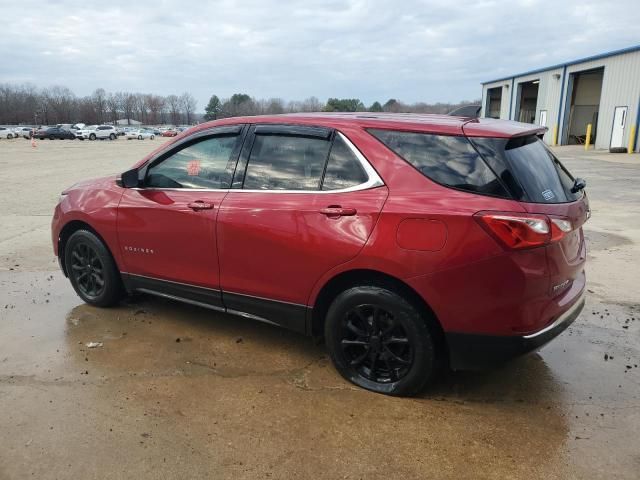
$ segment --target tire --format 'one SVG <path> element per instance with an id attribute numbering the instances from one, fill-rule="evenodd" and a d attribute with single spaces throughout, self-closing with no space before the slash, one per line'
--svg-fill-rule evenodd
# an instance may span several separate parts
<path id="1" fill-rule="evenodd" d="M 65 269 L 75 291 L 82 300 L 89 304 L 100 307 L 107 307 L 115 305 L 123 296 L 124 290 L 120 274 L 108 249 L 96 235 L 86 230 L 78 230 L 67 240 L 64 252 Z"/>
<path id="2" fill-rule="evenodd" d="M 48 138 L 50 139 L 48 140 L 53 140 L 56 138 L 52 135 L 51 134 Z"/>
<path id="3" fill-rule="evenodd" d="M 153 135 L 151 135 L 150 138 L 150 140 L 154 140 L 155 136 Z"/>
<path id="4" fill-rule="evenodd" d="M 93 141 L 96 140 L 96 135 L 93 133 L 92 132 L 89 136 L 89 140 Z"/>
<path id="5" fill-rule="evenodd" d="M 116 135 L 112 133 L 109 135 L 109 139 L 111 140 L 115 140 L 116 139 Z"/>
<path id="6" fill-rule="evenodd" d="M 13 139 L 13 135 L 12 134 L 8 134 L 7 137 L 7 139 Z"/>
<path id="7" fill-rule="evenodd" d="M 412 303 L 393 291 L 375 286 L 357 286 L 344 291 L 335 298 L 327 313 L 325 324 L 325 337 L 330 356 L 337 370 L 344 378 L 361 387 L 379 393 L 397 396 L 410 396 L 419 393 L 436 375 L 438 362 L 434 335 L 429 330 L 426 320 Z"/>
<path id="8" fill-rule="evenodd" d="M 143 139 L 141 135 L 139 135 L 138 138 L 138 140 L 142 140 Z"/>

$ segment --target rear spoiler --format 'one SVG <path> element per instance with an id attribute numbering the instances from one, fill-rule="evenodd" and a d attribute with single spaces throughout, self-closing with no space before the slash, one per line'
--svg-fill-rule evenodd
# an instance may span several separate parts
<path id="1" fill-rule="evenodd" d="M 527 136 L 534 135 L 541 137 L 548 131 L 548 127 L 512 121 L 500 120 L 482 118 L 480 119 L 469 119 L 462 123 L 461 128 L 466 137 L 485 137 L 508 138 Z"/>

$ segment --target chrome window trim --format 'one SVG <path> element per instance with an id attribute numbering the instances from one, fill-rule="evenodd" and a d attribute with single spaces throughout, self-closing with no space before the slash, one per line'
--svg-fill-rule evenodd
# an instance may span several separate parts
<path id="1" fill-rule="evenodd" d="M 228 188 L 224 189 L 184 188 L 158 188 L 154 187 L 144 188 L 136 187 L 130 189 L 132 190 L 172 191 L 191 192 L 219 192 L 250 193 L 260 193 L 309 194 L 326 194 L 345 193 L 370 189 L 385 185 L 382 179 L 364 156 L 346 136 L 337 130 L 336 133 L 347 145 L 358 160 L 365 171 L 368 178 L 366 182 L 346 188 L 331 190 L 285 190 L 237 189 Z"/>
<path id="2" fill-rule="evenodd" d="M 344 134 L 336 130 L 336 134 L 344 141 L 358 160 L 365 171 L 368 178 L 366 182 L 346 188 L 330 190 L 289 190 L 283 189 L 279 190 L 261 189 L 232 189 L 233 192 L 260 193 L 274 193 L 297 194 L 321 194 L 344 193 L 369 189 L 385 185 L 375 170 L 362 154 Z"/>

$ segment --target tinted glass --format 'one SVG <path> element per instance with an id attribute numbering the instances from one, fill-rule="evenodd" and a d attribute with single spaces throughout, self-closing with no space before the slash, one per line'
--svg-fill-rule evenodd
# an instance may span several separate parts
<path id="1" fill-rule="evenodd" d="M 457 136 L 448 136 L 385 130 L 370 130 L 368 131 L 427 177 L 443 185 L 473 192 L 502 197 L 510 197 L 502 184 L 465 137 Z"/>
<path id="2" fill-rule="evenodd" d="M 149 168 L 145 185 L 149 187 L 162 188 L 193 188 L 224 189 L 229 188 L 231 177 L 235 163 L 238 135 L 220 136 L 206 139 L 182 149 L 155 165 Z"/>
<path id="3" fill-rule="evenodd" d="M 573 178 L 541 140 L 535 136 L 528 136 L 509 139 L 473 138 L 472 142 L 477 146 L 478 150 L 489 164 L 502 166 L 493 169 L 501 168 L 502 174 L 510 180 L 509 188 L 517 199 L 538 203 L 560 203 L 572 201 L 581 198 L 582 193 L 570 193 L 574 182 Z"/>
<path id="4" fill-rule="evenodd" d="M 332 146 L 327 165 L 322 187 L 323 190 L 331 190 L 344 189 L 365 183 L 368 179 L 367 175 L 359 161 L 353 152 L 340 135 L 336 135 Z"/>
<path id="5" fill-rule="evenodd" d="M 247 166 L 243 189 L 269 190 L 318 190 L 330 143 L 324 139 L 299 136 L 273 135 L 256 135 Z"/>

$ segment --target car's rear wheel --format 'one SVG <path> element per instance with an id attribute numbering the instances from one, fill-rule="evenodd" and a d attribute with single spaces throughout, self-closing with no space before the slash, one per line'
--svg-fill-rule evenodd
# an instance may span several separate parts
<path id="1" fill-rule="evenodd" d="M 153 135 L 151 135 L 150 138 L 150 140 L 154 140 L 155 136 Z"/>
<path id="2" fill-rule="evenodd" d="M 116 304 L 123 295 L 123 286 L 118 270 L 112 257 L 107 248 L 99 238 L 91 232 L 86 230 L 77 230 L 67 241 L 64 252 L 65 268 L 75 292 L 87 303 L 101 307 L 107 307 Z"/>
<path id="3" fill-rule="evenodd" d="M 116 135 L 112 133 L 109 135 L 109 139 L 111 140 L 115 140 L 116 139 Z"/>
<path id="4" fill-rule="evenodd" d="M 435 375 L 437 363 L 435 340 L 425 320 L 415 306 L 400 295 L 388 289 L 374 286 L 359 286 L 348 289 L 337 296 L 328 310 L 325 325 L 325 336 L 328 349 L 335 366 L 342 376 L 355 384 L 372 391 L 392 395 L 413 395 L 421 391 Z"/>

